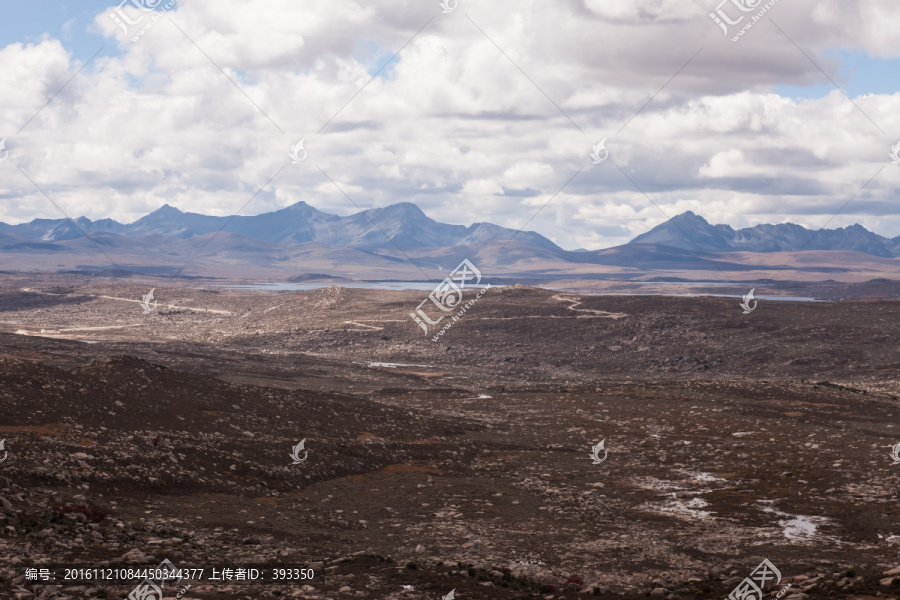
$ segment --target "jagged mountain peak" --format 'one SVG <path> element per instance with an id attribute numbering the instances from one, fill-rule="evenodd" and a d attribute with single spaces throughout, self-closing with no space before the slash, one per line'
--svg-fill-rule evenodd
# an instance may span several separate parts
<path id="1" fill-rule="evenodd" d="M 793 223 L 763 224 L 736 230 L 727 225 L 713 225 L 690 210 L 676 216 L 633 239 L 629 244 L 654 244 L 694 251 L 711 252 L 743 251 L 758 252 L 779 252 L 798 251 L 802 249 L 815 250 L 844 250 L 857 251 L 883 257 L 900 256 L 900 243 L 876 234 L 857 224 L 842 228 L 817 231 Z"/>
<path id="2" fill-rule="evenodd" d="M 344 217 L 321 211 L 302 200 L 281 209 L 253 216 L 218 217 L 183 211 L 167 203 L 132 223 L 125 225 L 106 219 L 100 229 L 128 237 L 152 235 L 172 236 L 184 239 L 224 231 L 272 243 L 295 243 L 318 242 L 331 247 L 346 247 L 377 251 L 381 249 L 441 247 L 511 238 L 517 232 L 496 225 L 484 223 L 471 226 L 445 224 L 432 219 L 413 202 L 405 202 L 369 209 Z M 18 226 L 4 226 L 11 233 L 23 233 L 32 238 L 50 240 L 67 239 L 80 234 L 67 219 L 34 221 L 26 228 Z M 521 232 L 517 238 L 543 247 L 560 250 L 553 242 L 535 232 Z M 91 225 L 90 230 L 96 230 L 98 225 L 83 217 L 79 220 Z"/>

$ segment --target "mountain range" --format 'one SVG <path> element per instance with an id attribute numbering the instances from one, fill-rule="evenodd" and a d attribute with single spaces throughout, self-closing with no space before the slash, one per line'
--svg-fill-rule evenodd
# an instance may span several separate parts
<path id="1" fill-rule="evenodd" d="M 18 225 L 0 224 L 0 269 L 9 272 L 137 273 L 250 280 L 307 278 L 316 275 L 355 279 L 406 280 L 435 279 L 467 258 L 492 277 L 546 280 L 573 278 L 732 278 L 724 273 L 755 280 L 775 276 L 800 280 L 900 278 L 897 259 L 900 255 L 900 237 L 890 239 L 871 232 L 859 225 L 816 232 L 794 224 L 762 225 L 736 230 L 727 225 L 714 225 L 690 211 L 680 214 L 621 246 L 599 250 L 567 251 L 537 232 L 519 231 L 484 222 L 466 226 L 440 223 L 428 217 L 415 203 L 401 203 L 345 216 L 334 215 L 300 202 L 280 210 L 254 216 L 219 217 L 181 211 L 168 204 L 128 225 L 109 219 L 38 219 Z"/>
<path id="2" fill-rule="evenodd" d="M 353 248 L 375 252 L 388 248 L 412 249 L 481 244 L 512 239 L 556 252 L 566 252 L 546 237 L 534 232 L 521 232 L 484 222 L 466 226 L 440 223 L 430 218 L 415 204 L 406 202 L 364 211 L 344 217 L 320 211 L 302 201 L 280 210 L 253 216 L 219 217 L 181 211 L 167 204 L 131 224 L 123 224 L 111 219 L 93 221 L 85 217 L 74 219 L 36 219 L 28 223 L 13 225 L 0 223 L 0 233 L 22 241 L 57 242 L 79 238 L 83 232 L 90 234 L 102 233 L 130 237 L 157 235 L 187 239 L 223 231 L 277 244 L 294 244 L 317 242 L 332 248 Z M 713 225 L 689 210 L 632 239 L 628 244 L 649 244 L 710 253 L 739 251 L 750 252 L 793 252 L 801 250 L 857 251 L 881 257 L 900 257 L 900 236 L 890 239 L 871 232 L 859 225 L 816 232 L 795 224 L 764 224 L 736 230 L 728 225 Z"/>
<path id="3" fill-rule="evenodd" d="M 871 232 L 857 224 L 843 228 L 815 231 L 792 223 L 778 224 L 764 224 L 737 230 L 727 225 L 712 225 L 703 218 L 689 211 L 676 216 L 651 230 L 634 238 L 629 244 L 657 244 L 693 251 L 699 249 L 705 252 L 729 252 L 734 251 L 757 252 L 795 252 L 801 250 L 835 250 L 856 251 L 881 257 L 900 257 L 900 236 L 890 239 Z"/>
<path id="4" fill-rule="evenodd" d="M 95 221 L 82 217 L 71 221 L 67 219 L 36 219 L 27 224 L 11 225 L 0 223 L 0 233 L 35 241 L 51 242 L 75 239 L 86 233 L 105 233 L 130 237 L 153 235 L 172 236 L 185 239 L 217 232 L 221 230 L 272 243 L 291 244 L 318 242 L 330 247 L 341 247 L 375 251 L 388 246 L 406 249 L 478 244 L 516 236 L 517 240 L 551 250 L 563 250 L 545 237 L 533 232 L 519 232 L 488 223 L 476 223 L 469 226 L 442 224 L 429 218 L 414 203 L 401 203 L 382 208 L 371 209 L 344 217 L 320 211 L 304 202 L 299 202 L 280 210 L 255 216 L 218 217 L 183 212 L 167 204 L 133 223 L 125 224 L 109 219 Z"/>

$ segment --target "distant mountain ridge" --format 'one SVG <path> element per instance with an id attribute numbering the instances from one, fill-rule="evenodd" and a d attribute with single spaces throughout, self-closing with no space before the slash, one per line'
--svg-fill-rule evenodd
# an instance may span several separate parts
<path id="1" fill-rule="evenodd" d="M 572 279 L 673 280 L 717 280 L 724 276 L 761 282 L 770 277 L 801 281 L 854 281 L 862 277 L 900 280 L 900 238 L 890 240 L 858 226 L 816 232 L 794 224 L 764 225 L 736 230 L 726 225 L 712 225 L 692 212 L 681 214 L 623 245 L 599 250 L 566 251 L 536 232 L 520 232 L 489 223 L 476 223 L 468 226 L 444 224 L 429 218 L 415 204 L 403 203 L 344 216 L 325 213 L 301 201 L 278 211 L 254 216 L 219 217 L 181 211 L 168 204 L 128 225 L 109 219 L 38 219 L 19 225 L 0 224 L 0 268 L 3 272 L 166 276 L 244 281 L 287 280 L 318 274 L 343 280 L 420 281 L 441 279 L 467 258 L 487 276 L 532 281 Z M 804 249 L 804 260 L 792 261 L 794 252 Z M 766 254 L 781 251 L 786 257 Z"/>
<path id="2" fill-rule="evenodd" d="M 105 233 L 129 237 L 153 235 L 172 236 L 185 239 L 217 232 L 224 227 L 224 231 L 278 244 L 316 242 L 331 247 L 347 247 L 371 251 L 396 246 L 404 249 L 438 247 L 466 244 L 477 244 L 510 239 L 557 251 L 563 250 L 545 237 L 530 231 L 519 232 L 489 223 L 476 223 L 469 226 L 444 224 L 431 219 L 415 204 L 406 202 L 368 210 L 345 217 L 323 212 L 302 201 L 280 210 L 255 216 L 218 217 L 183 212 L 167 204 L 131 224 L 122 224 L 111 219 L 93 221 L 83 217 L 70 221 L 66 219 L 36 219 L 27 224 L 11 225 L 0 223 L 0 233 L 28 241 L 56 242 L 74 239 L 82 235 L 81 230 L 87 233 Z"/>
<path id="3" fill-rule="evenodd" d="M 792 223 L 778 224 L 764 224 L 736 230 L 727 225 L 712 225 L 702 217 L 689 211 L 674 217 L 649 231 L 634 238 L 629 244 L 650 244 L 674 247 L 694 252 L 699 249 L 705 252 L 731 252 L 738 251 L 768 253 L 805 250 L 856 251 L 885 258 L 900 257 L 900 236 L 890 239 L 871 232 L 857 224 L 845 228 L 825 229 L 817 232 Z"/>
<path id="4" fill-rule="evenodd" d="M 133 238 L 152 236 L 173 237 L 183 240 L 223 232 L 273 244 L 294 244 L 317 243 L 330 248 L 347 248 L 398 256 L 397 247 L 405 251 L 434 249 L 458 246 L 482 246 L 512 240 L 548 251 L 568 262 L 606 262 L 610 249 L 565 251 L 547 238 L 535 232 L 514 230 L 485 222 L 465 226 L 440 223 L 430 218 L 415 204 L 406 202 L 368 210 L 344 217 L 321 211 L 301 201 L 280 210 L 253 216 L 218 217 L 182 211 L 167 204 L 130 224 L 123 224 L 111 219 L 91 220 L 85 217 L 74 219 L 38 219 L 19 225 L 0 224 L 0 240 L 5 247 L 47 245 L 82 238 L 82 232 Z M 701 216 L 689 211 L 676 216 L 618 248 L 621 256 L 635 256 L 637 248 L 643 248 L 648 256 L 666 257 L 665 248 L 675 248 L 692 254 L 732 252 L 795 252 L 801 250 L 856 251 L 884 258 L 900 257 L 900 237 L 890 239 L 871 232 L 859 225 L 817 232 L 795 224 L 764 224 L 736 230 L 728 225 L 712 225 Z"/>

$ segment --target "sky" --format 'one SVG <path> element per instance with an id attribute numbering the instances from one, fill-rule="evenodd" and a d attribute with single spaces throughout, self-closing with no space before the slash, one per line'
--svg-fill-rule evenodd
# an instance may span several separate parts
<path id="1" fill-rule="evenodd" d="M 167 203 L 185 211 L 219 215 L 265 213 L 302 201 L 341 216 L 405 201 L 415 202 L 434 220 L 465 225 L 483 221 L 540 232 L 565 248 L 602 248 L 620 244 L 689 209 L 710 221 L 740 227 L 793 221 L 812 229 L 860 224 L 886 237 L 900 236 L 897 188 L 900 168 L 889 155 L 900 140 L 900 12 L 891 0 L 445 0 L 446 11 L 437 0 L 128 0 L 120 4 L 90 0 L 0 1 L 0 141 L 0 221 L 11 223 L 66 216 L 131 222 Z M 302 139 L 304 160 L 295 164 L 289 153 Z"/>

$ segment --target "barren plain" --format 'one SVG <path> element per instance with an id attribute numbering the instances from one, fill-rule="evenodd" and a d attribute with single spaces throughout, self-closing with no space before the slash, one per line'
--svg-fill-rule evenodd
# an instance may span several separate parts
<path id="1" fill-rule="evenodd" d="M 164 558 L 181 567 L 215 564 L 279 563 L 314 568 L 314 581 L 282 584 L 196 583 L 181 598 L 435 599 L 454 591 L 456 599 L 724 598 L 766 558 L 783 577 L 763 590 L 771 598 L 791 584 L 781 598 L 900 598 L 900 465 L 888 455 L 900 439 L 900 301 L 872 299 L 829 302 L 764 301 L 745 315 L 734 298 L 582 295 L 520 286 L 492 288 L 436 342 L 408 316 L 428 293 L 333 288 L 293 293 L 241 291 L 212 287 L 49 276 L 7 278 L 0 288 L 0 434 L 9 457 L 0 464 L 0 598 L 125 598 L 133 587 L 102 582 L 30 582 L 23 577 L 26 565 L 158 565 Z M 147 315 L 138 303 L 152 286 L 159 305 Z M 308 457 L 292 465 L 291 449 L 303 439 Z M 603 439 L 606 458 L 596 465 L 588 453 Z"/>

